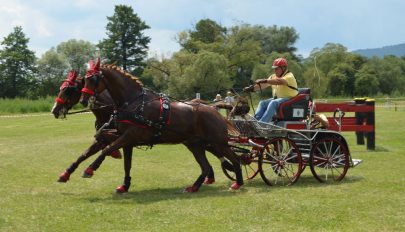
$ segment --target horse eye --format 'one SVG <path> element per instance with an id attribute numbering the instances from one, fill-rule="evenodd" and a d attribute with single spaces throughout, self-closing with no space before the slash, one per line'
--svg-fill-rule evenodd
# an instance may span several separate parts
<path id="1" fill-rule="evenodd" d="M 65 91 L 65 93 L 68 97 L 69 96 L 72 94 L 75 89 L 75 87 L 67 87 Z"/>
<path id="2" fill-rule="evenodd" d="M 95 75 L 90 78 L 90 79 L 93 84 L 97 83 L 98 79 L 98 76 Z"/>

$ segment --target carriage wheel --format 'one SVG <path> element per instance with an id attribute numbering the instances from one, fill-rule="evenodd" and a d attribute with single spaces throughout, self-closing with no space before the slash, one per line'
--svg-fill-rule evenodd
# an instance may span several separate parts
<path id="1" fill-rule="evenodd" d="M 238 157 L 240 162 L 240 165 L 243 177 L 246 179 L 244 180 L 250 180 L 254 178 L 259 172 L 258 167 L 258 153 L 254 152 L 244 153 L 246 152 L 239 152 L 236 150 L 234 150 Z M 236 181 L 236 176 L 234 172 L 226 169 L 222 166 L 222 169 L 226 177 L 230 179 L 231 180 Z"/>
<path id="2" fill-rule="evenodd" d="M 346 145 L 336 138 L 326 138 L 320 140 L 316 142 L 312 149 L 310 159 L 310 168 L 313 175 L 319 182 L 330 182 L 339 181 L 343 179 L 346 174 L 349 167 L 349 154 Z"/>
<path id="3" fill-rule="evenodd" d="M 260 174 L 264 182 L 269 185 L 291 185 L 298 180 L 303 169 L 303 163 L 300 151 L 296 144 L 291 140 L 287 138 L 274 138 L 266 143 L 262 151 L 259 156 L 259 166 Z"/>

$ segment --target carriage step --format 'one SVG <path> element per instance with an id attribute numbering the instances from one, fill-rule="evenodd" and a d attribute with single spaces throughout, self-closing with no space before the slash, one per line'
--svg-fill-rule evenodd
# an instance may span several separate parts
<path id="1" fill-rule="evenodd" d="M 310 155 L 309 153 L 301 153 L 301 157 L 307 159 L 309 159 Z"/>
<path id="2" fill-rule="evenodd" d="M 355 167 L 361 163 L 362 163 L 362 160 L 360 159 L 352 159 L 352 163 L 351 167 Z"/>
<path id="3" fill-rule="evenodd" d="M 294 143 L 298 146 L 311 146 L 307 143 L 303 144 L 305 143 Z M 294 142 L 295 142 L 295 141 L 294 140 Z"/>

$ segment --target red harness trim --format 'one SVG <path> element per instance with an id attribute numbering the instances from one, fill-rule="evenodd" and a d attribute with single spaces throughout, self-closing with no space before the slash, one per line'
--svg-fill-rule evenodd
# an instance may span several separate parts
<path id="1" fill-rule="evenodd" d="M 146 128 L 148 127 L 145 125 L 135 123 L 129 120 L 119 120 L 118 122 L 122 123 L 126 123 L 137 127 L 145 129 Z"/>
<path id="2" fill-rule="evenodd" d="M 55 99 L 55 103 L 56 102 L 60 104 L 64 104 L 66 102 L 64 100 L 58 97 L 58 98 Z"/>
<path id="3" fill-rule="evenodd" d="M 96 93 L 90 89 L 86 88 L 83 88 L 81 91 L 84 93 L 86 93 L 90 95 L 94 95 Z"/>

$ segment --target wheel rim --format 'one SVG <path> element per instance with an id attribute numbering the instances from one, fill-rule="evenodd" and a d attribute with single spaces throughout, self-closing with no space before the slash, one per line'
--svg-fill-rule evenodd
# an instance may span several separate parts
<path id="1" fill-rule="evenodd" d="M 302 171 L 303 167 L 302 159 L 301 154 L 298 148 L 294 142 L 287 138 L 275 138 L 266 143 L 260 154 L 259 159 L 259 166 L 260 174 L 265 183 L 269 185 L 291 185 L 297 181 Z"/>
<path id="2" fill-rule="evenodd" d="M 349 167 L 349 156 L 347 147 L 339 139 L 335 138 L 327 138 L 319 141 L 315 144 L 311 151 L 310 164 L 311 171 L 313 175 L 318 181 L 327 183 L 342 180 L 346 174 Z"/>

